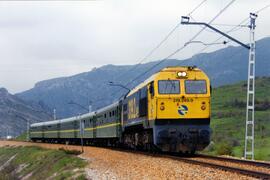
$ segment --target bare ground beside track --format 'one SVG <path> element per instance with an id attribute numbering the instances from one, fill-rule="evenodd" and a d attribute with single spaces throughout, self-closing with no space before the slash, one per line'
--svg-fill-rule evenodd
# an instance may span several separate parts
<path id="1" fill-rule="evenodd" d="M 86 174 L 89 179 L 203 179 L 207 180 L 212 179 L 255 179 L 246 176 L 224 171 L 211 168 L 177 161 L 170 158 L 141 154 L 143 153 L 135 153 L 123 151 L 114 150 L 105 148 L 95 147 L 88 147 L 84 147 L 84 153 L 80 155 L 81 158 L 86 159 L 89 163 L 86 169 Z M 44 148 L 55 149 L 64 148 L 70 150 L 81 150 L 81 147 L 79 146 L 56 144 L 38 143 L 25 142 L 11 141 L 0 141 L 0 147 L 8 145 L 11 146 L 39 146 Z"/>

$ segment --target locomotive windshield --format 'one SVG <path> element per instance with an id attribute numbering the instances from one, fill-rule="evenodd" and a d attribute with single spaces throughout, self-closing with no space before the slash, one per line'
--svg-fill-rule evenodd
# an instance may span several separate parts
<path id="1" fill-rule="evenodd" d="M 185 88 L 186 94 L 205 94 L 207 93 L 206 82 L 205 80 L 186 80 L 185 83 Z"/>
<path id="2" fill-rule="evenodd" d="M 159 80 L 158 83 L 158 90 L 159 94 L 179 94 L 180 92 L 180 82 L 177 80 Z"/>

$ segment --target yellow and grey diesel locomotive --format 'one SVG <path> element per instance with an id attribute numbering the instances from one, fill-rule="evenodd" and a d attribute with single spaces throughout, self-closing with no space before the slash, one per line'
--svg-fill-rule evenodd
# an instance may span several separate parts
<path id="1" fill-rule="evenodd" d="M 122 99 L 117 102 L 96 111 L 78 116 L 64 119 L 45 122 L 32 124 L 30 128 L 30 137 L 32 141 L 54 142 L 58 142 L 62 143 L 66 142 L 73 143 L 79 142 L 82 137 L 85 144 L 117 146 L 122 145 L 133 148 L 150 149 L 154 148 L 162 151 L 175 152 L 187 152 L 194 153 L 195 151 L 204 149 L 210 143 L 210 83 L 209 79 L 205 73 L 196 67 L 167 67 L 156 73 L 132 90 Z"/>

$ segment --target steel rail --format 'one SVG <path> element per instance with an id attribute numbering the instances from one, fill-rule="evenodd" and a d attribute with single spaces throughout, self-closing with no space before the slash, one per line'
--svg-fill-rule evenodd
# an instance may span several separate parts
<path id="1" fill-rule="evenodd" d="M 228 157 L 214 156 L 202 154 L 197 154 L 196 157 L 207 159 L 211 159 L 215 160 L 231 162 L 237 163 L 241 163 L 243 164 L 257 166 L 259 167 L 270 168 L 270 163 L 258 161 L 254 161 L 241 159 L 232 158 Z"/>
<path id="2" fill-rule="evenodd" d="M 244 175 L 245 175 L 262 179 L 270 179 L 270 173 L 268 173 L 257 171 L 240 168 L 228 166 L 218 164 L 214 163 L 206 162 L 192 159 L 180 157 L 171 156 L 167 156 L 170 158 L 187 163 L 213 168 L 226 171 L 238 173 Z"/>

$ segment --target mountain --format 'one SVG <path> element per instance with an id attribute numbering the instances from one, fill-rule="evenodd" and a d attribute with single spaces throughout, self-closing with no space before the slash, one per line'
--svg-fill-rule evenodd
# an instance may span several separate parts
<path id="1" fill-rule="evenodd" d="M 47 110 L 43 103 L 38 104 L 40 105 L 36 104 L 32 103 L 32 104 L 27 103 L 20 99 L 16 96 L 11 94 L 4 88 L 0 88 L 0 137 L 3 137 L 9 135 L 16 136 L 27 129 L 27 121 L 28 119 L 30 123 L 44 121 L 50 119 L 50 117 L 46 114 L 42 112 Z"/>
<path id="2" fill-rule="evenodd" d="M 128 65 L 124 66 L 108 65 L 93 69 L 93 70 L 68 77 L 64 77 L 47 80 L 36 83 L 32 89 L 16 94 L 17 96 L 26 101 L 37 102 L 42 101 L 52 109 L 56 109 L 56 113 L 59 118 L 77 115 L 79 113 L 85 113 L 89 104 L 89 101 L 92 101 L 93 110 L 109 104 L 117 99 L 127 91 L 118 87 L 108 86 L 108 82 L 111 81 L 121 84 L 125 84 L 144 72 L 148 71 L 129 84 L 128 87 L 131 88 L 135 86 L 144 80 L 152 74 L 165 67 L 178 65 L 183 66 L 197 66 L 206 72 L 210 78 L 213 86 L 216 87 L 223 85 L 230 84 L 247 79 L 248 55 L 248 50 L 241 47 L 235 47 L 231 46 L 211 53 L 204 53 L 194 56 L 190 59 L 180 60 L 170 59 L 156 65 L 159 61 L 136 65 Z M 270 51 L 267 50 L 270 46 L 270 38 L 265 38 L 258 41 L 256 45 L 256 76 L 270 76 Z M 71 101 L 86 107 L 84 109 L 76 105 L 67 104 Z M 155 67 L 151 69 L 155 65 Z"/>

